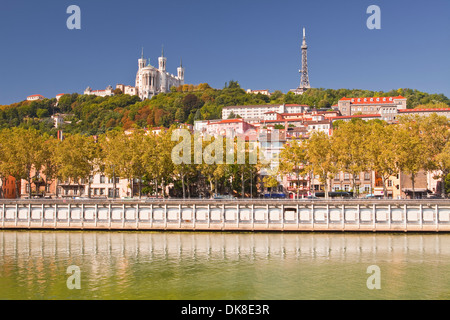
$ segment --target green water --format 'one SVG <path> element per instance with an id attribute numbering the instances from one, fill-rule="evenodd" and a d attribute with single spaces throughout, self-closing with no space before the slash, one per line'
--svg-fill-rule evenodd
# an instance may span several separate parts
<path id="1" fill-rule="evenodd" d="M 0 299 L 189 299 L 227 300 L 244 299 L 257 300 L 276 299 L 289 300 L 312 299 L 450 299 L 450 234 L 387 234 L 311 233 L 196 233 L 106 232 L 0 231 Z M 370 265 L 378 265 L 381 288 L 369 290 L 366 283 L 371 274 L 366 271 Z M 68 289 L 67 279 L 73 275 L 67 272 L 68 266 L 79 266 L 79 289 Z"/>

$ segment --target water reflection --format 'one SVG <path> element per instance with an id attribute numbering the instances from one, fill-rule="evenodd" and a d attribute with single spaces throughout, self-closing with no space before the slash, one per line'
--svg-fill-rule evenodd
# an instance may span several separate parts
<path id="1" fill-rule="evenodd" d="M 449 298 L 450 250 L 450 234 L 396 234 L 300 233 L 177 233 L 125 232 L 39 232 L 1 231 L 0 236 L 0 299 L 7 299 L 341 299 L 370 299 Z M 366 286 L 366 268 L 373 264 L 380 266 L 382 273 L 382 290 L 368 290 Z M 81 268 L 82 290 L 69 290 L 66 285 L 67 277 L 66 270 L 69 265 L 77 265 Z"/>

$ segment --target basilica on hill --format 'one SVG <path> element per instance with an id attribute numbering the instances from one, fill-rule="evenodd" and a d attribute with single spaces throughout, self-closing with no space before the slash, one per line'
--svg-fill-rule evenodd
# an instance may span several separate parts
<path id="1" fill-rule="evenodd" d="M 161 55 L 158 59 L 158 68 L 151 65 L 149 60 L 144 59 L 143 52 L 140 59 L 138 59 L 138 70 L 136 76 L 135 87 L 139 96 L 142 100 L 151 98 L 159 93 L 169 92 L 172 86 L 177 87 L 184 84 L 184 68 L 180 59 L 180 65 L 177 69 L 177 75 L 173 75 L 166 71 L 166 65 L 167 59 L 164 55 L 164 51 L 163 49 Z"/>
<path id="2" fill-rule="evenodd" d="M 164 51 L 163 49 L 161 55 L 158 59 L 158 69 L 150 64 L 150 59 L 144 59 L 144 54 L 142 49 L 141 57 L 138 61 L 138 70 L 136 75 L 135 86 L 131 86 L 119 84 L 115 88 L 121 89 L 123 93 L 133 95 L 138 95 L 141 100 L 149 99 L 158 94 L 169 92 L 172 87 L 177 87 L 184 84 L 184 69 L 180 58 L 180 65 L 177 69 L 177 75 L 174 75 L 166 71 L 166 67 L 167 59 L 164 55 Z M 110 85 L 104 90 L 92 90 L 89 86 L 84 92 L 85 95 L 110 96 L 114 94 L 114 90 Z"/>

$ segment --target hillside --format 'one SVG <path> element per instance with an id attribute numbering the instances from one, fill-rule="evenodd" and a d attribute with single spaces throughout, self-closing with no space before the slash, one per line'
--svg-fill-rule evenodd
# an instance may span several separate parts
<path id="1" fill-rule="evenodd" d="M 402 95 L 408 99 L 408 108 L 425 107 L 450 107 L 450 99 L 442 94 L 431 94 L 411 89 L 401 89 L 383 92 L 355 89 L 310 89 L 302 95 L 297 95 L 275 91 L 270 97 L 260 94 L 250 94 L 245 92 L 236 81 L 230 81 L 221 89 L 211 88 L 207 83 L 196 85 L 186 85 L 173 89 L 171 93 L 160 94 L 148 100 L 140 101 L 139 97 L 120 94 L 110 97 L 101 97 L 82 95 L 76 93 L 63 95 L 57 104 L 56 98 L 37 101 L 23 101 L 8 105 L 0 106 L 0 129 L 15 127 L 32 127 L 55 136 L 56 132 L 50 116 L 57 113 L 65 114 L 63 130 L 70 133 L 80 133 L 90 135 L 100 134 L 110 130 L 122 128 L 127 129 L 134 126 L 143 127 L 169 126 L 175 122 L 192 123 L 196 120 L 204 120 L 221 118 L 222 107 L 236 105 L 277 104 L 290 103 L 304 104 L 319 108 L 329 108 L 337 103 L 340 98 L 345 97 L 393 96 Z"/>

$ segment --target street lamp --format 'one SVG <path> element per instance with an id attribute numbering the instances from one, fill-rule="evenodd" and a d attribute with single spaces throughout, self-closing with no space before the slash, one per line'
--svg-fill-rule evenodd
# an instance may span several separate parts
<path id="1" fill-rule="evenodd" d="M 113 170 L 113 198 L 115 201 L 116 197 L 116 184 L 115 169 L 115 165 L 111 165 L 111 166 Z"/>

